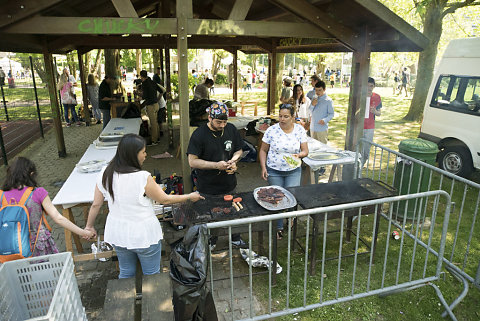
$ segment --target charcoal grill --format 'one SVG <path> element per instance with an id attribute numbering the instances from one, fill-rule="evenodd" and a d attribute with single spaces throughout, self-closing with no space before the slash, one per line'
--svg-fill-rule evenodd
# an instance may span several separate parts
<path id="1" fill-rule="evenodd" d="M 377 182 L 367 178 L 362 178 L 349 181 L 342 181 L 324 184 L 317 184 L 287 188 L 296 198 L 299 206 L 304 209 L 308 209 L 349 203 L 377 199 L 397 195 L 394 188 L 381 182 Z M 319 222 L 325 220 L 325 215 L 312 215 L 314 222 L 313 227 L 311 252 L 310 273 L 315 275 L 318 229 Z M 374 255 L 376 246 L 380 219 L 381 206 L 370 205 L 362 208 L 361 214 L 371 214 L 375 213 L 377 215 L 373 254 Z M 349 243 L 352 233 L 352 223 L 353 217 L 358 215 L 358 209 L 343 212 L 347 220 L 346 239 Z M 341 218 L 342 212 L 338 211 L 333 211 L 327 213 L 327 220 Z M 296 239 L 296 221 L 295 221 L 293 237 Z M 368 248 L 370 246 L 360 239 Z M 291 244 L 294 246 L 295 242 Z"/>

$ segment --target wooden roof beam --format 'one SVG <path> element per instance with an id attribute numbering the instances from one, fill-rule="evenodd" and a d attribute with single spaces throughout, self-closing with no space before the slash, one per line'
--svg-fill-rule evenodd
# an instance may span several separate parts
<path id="1" fill-rule="evenodd" d="M 111 0 L 120 18 L 121 17 L 138 17 L 137 11 L 135 9 L 131 1 L 129 0 Z"/>
<path id="2" fill-rule="evenodd" d="M 249 11 L 252 4 L 253 0 L 236 0 L 228 18 L 228 20 L 245 20 L 246 17 Z"/>
<path id="3" fill-rule="evenodd" d="M 429 40 L 422 34 L 416 29 L 382 4 L 378 1 L 374 0 L 353 0 L 363 7 L 370 11 L 376 16 L 384 22 L 402 34 L 418 46 L 419 48 L 424 49 L 428 44 Z"/>
<path id="4" fill-rule="evenodd" d="M 60 0 L 23 0 L 20 4 L 19 1 L 2 1 L 4 5 L 0 6 L 0 28 L 7 26 L 16 22 L 22 20 L 54 5 L 62 1 Z"/>
<path id="5" fill-rule="evenodd" d="M 357 33 L 349 28 L 338 22 L 325 12 L 305 0 L 298 0 L 294 1 L 286 0 L 269 0 L 273 3 L 293 13 L 293 14 L 302 18 L 332 35 L 340 42 L 352 51 L 361 46 Z"/>

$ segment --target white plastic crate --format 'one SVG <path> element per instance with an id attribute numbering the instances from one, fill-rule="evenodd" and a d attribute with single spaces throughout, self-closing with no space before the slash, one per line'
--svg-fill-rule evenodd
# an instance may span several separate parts
<path id="1" fill-rule="evenodd" d="M 82 305 L 81 298 L 74 272 L 73 260 L 70 252 L 67 252 L 7 262 L 0 267 L 0 319 L 7 321 L 27 320 L 44 321 L 72 321 L 87 320 L 85 310 Z"/>

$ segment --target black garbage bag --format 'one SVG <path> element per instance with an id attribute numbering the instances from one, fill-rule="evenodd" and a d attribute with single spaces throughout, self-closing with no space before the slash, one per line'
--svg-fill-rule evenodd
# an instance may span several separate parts
<path id="1" fill-rule="evenodd" d="M 209 259 L 208 244 L 208 235 L 206 225 L 196 225 L 189 228 L 185 235 L 185 237 L 172 245 L 173 249 L 171 254 L 170 267 L 170 275 L 173 281 L 173 298 L 175 321 L 218 321 L 216 310 L 211 291 L 206 286 Z"/>

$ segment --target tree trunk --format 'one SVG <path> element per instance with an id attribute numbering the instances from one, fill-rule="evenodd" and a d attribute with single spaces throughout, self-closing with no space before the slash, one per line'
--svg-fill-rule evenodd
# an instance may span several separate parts
<path id="1" fill-rule="evenodd" d="M 139 74 L 142 69 L 142 53 L 141 49 L 136 49 L 136 66 L 137 74 L 138 72 Z"/>
<path id="2" fill-rule="evenodd" d="M 120 75 L 119 65 L 120 59 L 120 51 L 117 49 L 104 49 L 105 59 L 105 74 L 111 76 L 116 76 L 118 80 Z M 116 81 L 111 85 L 112 93 L 122 91 L 122 89 L 120 85 L 120 81 Z"/>
<path id="3" fill-rule="evenodd" d="M 440 4 L 435 1 L 431 1 L 426 8 L 423 34 L 430 40 L 428 46 L 419 55 L 417 77 L 414 94 L 412 100 L 409 110 L 404 119 L 408 121 L 416 121 L 421 120 L 425 103 L 427 98 L 429 88 L 433 77 L 433 73 L 438 49 L 438 45 L 442 32 L 443 19 L 442 14 L 444 9 L 444 5 Z"/>
<path id="4" fill-rule="evenodd" d="M 325 55 L 319 54 L 318 57 L 316 64 L 316 73 L 321 79 L 324 78 L 325 71 L 326 67 L 325 60 Z"/>
<path id="5" fill-rule="evenodd" d="M 44 62 L 39 59 L 33 59 L 33 64 L 36 74 L 37 75 L 39 76 L 43 84 L 44 84 L 48 85 L 47 76 L 44 66 Z"/>
<path id="6" fill-rule="evenodd" d="M 158 49 L 152 49 L 152 53 L 154 69 L 154 73 L 156 73 L 156 68 L 161 66 L 160 58 L 160 50 Z"/>
<path id="7" fill-rule="evenodd" d="M 89 52 L 85 53 L 84 60 L 84 71 L 87 79 L 88 76 L 91 72 L 91 51 L 87 51 Z"/>
<path id="8" fill-rule="evenodd" d="M 91 71 L 94 72 L 97 78 L 100 79 L 101 77 L 101 72 L 100 68 L 102 55 L 102 49 L 98 49 L 96 57 L 94 64 L 94 69 Z"/>
<path id="9" fill-rule="evenodd" d="M 214 82 L 215 84 L 217 74 L 220 67 L 221 59 L 221 58 L 217 53 L 215 49 L 213 55 L 212 69 L 212 73 L 211 75 Z"/>
<path id="10" fill-rule="evenodd" d="M 277 66 L 278 64 L 276 79 L 276 97 L 273 97 L 273 101 L 275 102 L 275 106 L 279 101 L 280 95 L 282 91 L 283 77 L 283 71 L 285 67 L 285 62 L 284 64 L 285 58 L 285 53 L 281 53 L 277 54 Z M 275 109 L 272 111 L 274 115 L 278 112 Z"/>
<path id="11" fill-rule="evenodd" d="M 76 65 L 75 58 L 76 52 L 72 51 L 72 52 L 67 53 L 66 57 L 67 59 L 67 64 L 69 68 L 70 74 L 71 76 L 72 74 L 75 78 L 76 80 Z"/>
<path id="12" fill-rule="evenodd" d="M 256 71 L 257 67 L 256 62 L 257 59 L 256 54 L 253 54 L 252 59 L 252 72 Z"/>

